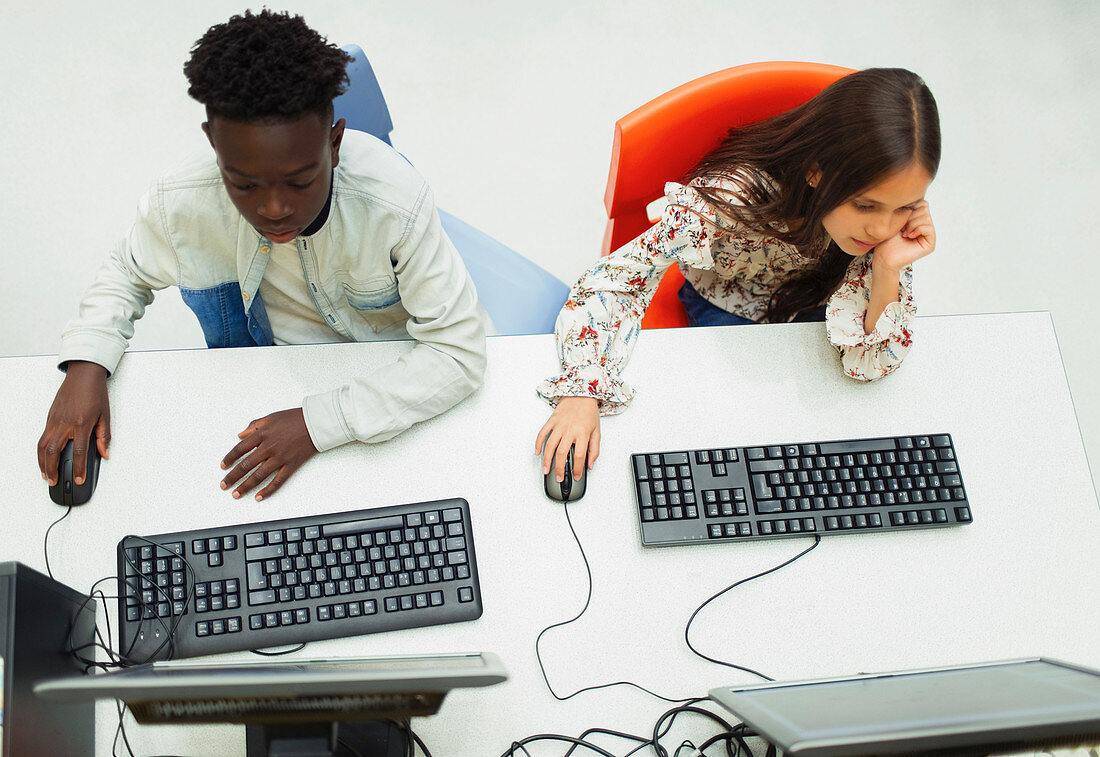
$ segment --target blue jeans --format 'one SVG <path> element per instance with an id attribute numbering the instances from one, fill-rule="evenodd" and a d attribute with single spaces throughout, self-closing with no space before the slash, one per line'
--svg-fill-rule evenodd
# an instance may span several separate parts
<path id="1" fill-rule="evenodd" d="M 746 325 L 756 323 L 751 320 L 726 311 L 707 301 L 686 280 L 678 292 L 678 297 L 684 306 L 690 326 L 697 326 Z M 799 312 L 791 322 L 812 322 L 825 320 L 825 306 Z"/>
<path id="2" fill-rule="evenodd" d="M 183 301 L 194 313 L 198 319 L 208 346 L 212 348 L 225 347 L 270 346 L 274 344 L 272 332 L 262 299 L 258 291 L 247 314 L 244 309 L 240 285 L 237 281 L 230 281 L 213 287 L 202 289 L 179 288 Z"/>

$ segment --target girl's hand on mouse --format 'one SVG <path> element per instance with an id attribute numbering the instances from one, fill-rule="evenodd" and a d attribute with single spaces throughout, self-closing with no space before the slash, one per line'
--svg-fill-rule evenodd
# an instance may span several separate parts
<path id="1" fill-rule="evenodd" d="M 60 453 L 69 439 L 73 439 L 73 476 L 76 484 L 83 484 L 87 471 L 87 445 L 94 428 L 97 439 L 97 448 L 102 458 L 107 458 L 110 439 L 110 410 L 106 383 L 107 371 L 100 365 L 84 361 L 72 361 L 67 364 L 66 375 L 48 413 L 46 426 L 37 445 L 38 462 L 43 477 L 51 486 L 56 485 Z"/>
<path id="2" fill-rule="evenodd" d="M 274 493 L 309 459 L 318 452 L 313 443 L 304 420 L 302 407 L 277 412 L 253 421 L 238 435 L 241 440 L 225 457 L 221 463 L 222 469 L 227 469 L 239 460 L 239 464 L 221 481 L 221 489 L 227 489 L 241 481 L 233 493 L 233 498 L 240 498 L 274 473 L 274 477 L 254 498 L 259 501 Z"/>
<path id="3" fill-rule="evenodd" d="M 588 397 L 561 397 L 553 413 L 537 434 L 535 452 L 543 455 L 543 475 L 548 474 L 553 466 L 557 482 L 563 480 L 566 460 L 570 447 L 575 445 L 573 479 L 580 480 L 583 462 L 587 459 L 587 468 L 591 470 L 599 454 L 600 433 L 598 403 L 596 399 Z M 582 461 L 579 466 L 576 461 Z"/>
<path id="4" fill-rule="evenodd" d="M 897 234 L 876 246 L 873 252 L 873 265 L 875 270 L 887 269 L 894 272 L 899 272 L 917 260 L 933 252 L 935 248 L 936 238 L 928 201 L 921 200 L 914 207 L 906 223 Z"/>

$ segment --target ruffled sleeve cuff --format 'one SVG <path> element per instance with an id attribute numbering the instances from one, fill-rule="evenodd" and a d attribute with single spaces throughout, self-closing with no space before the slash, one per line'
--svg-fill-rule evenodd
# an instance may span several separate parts
<path id="1" fill-rule="evenodd" d="M 888 303 L 870 333 L 864 333 L 864 323 L 870 295 L 870 260 L 864 265 L 854 265 L 857 275 L 848 281 L 830 297 L 827 305 L 826 328 L 828 339 L 839 352 L 845 374 L 856 380 L 871 381 L 893 372 L 905 358 L 913 344 L 911 326 L 915 311 L 912 296 L 912 269 L 908 268 L 903 272 L 899 288 L 899 301 Z"/>
<path id="2" fill-rule="evenodd" d="M 625 382 L 614 378 L 603 368 L 597 365 L 568 367 L 561 375 L 544 380 L 537 388 L 538 395 L 552 406 L 556 406 L 558 400 L 563 397 L 577 396 L 594 398 L 598 400 L 600 415 L 604 416 L 617 414 L 623 411 L 634 396 L 634 390 Z"/>

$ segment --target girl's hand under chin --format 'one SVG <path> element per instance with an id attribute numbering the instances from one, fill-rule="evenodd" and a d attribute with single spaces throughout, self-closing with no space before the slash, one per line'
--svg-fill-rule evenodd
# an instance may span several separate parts
<path id="1" fill-rule="evenodd" d="M 935 231 L 931 216 L 928 201 L 921 200 L 915 207 L 906 223 L 897 234 L 876 246 L 873 252 L 873 266 L 878 270 L 884 267 L 894 271 L 900 271 L 917 260 L 933 252 L 935 248 Z"/>

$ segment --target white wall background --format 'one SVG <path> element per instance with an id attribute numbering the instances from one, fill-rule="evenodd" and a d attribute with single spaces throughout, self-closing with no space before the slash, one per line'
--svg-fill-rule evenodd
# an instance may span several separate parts
<path id="1" fill-rule="evenodd" d="M 571 283 L 599 252 L 604 220 L 602 202 L 614 120 L 656 95 L 697 76 L 744 62 L 780 59 L 820 61 L 855 67 L 903 66 L 923 75 L 940 103 L 944 150 L 940 174 L 930 193 L 939 239 L 938 252 L 917 265 L 919 304 L 924 315 L 1045 309 L 1052 311 L 1084 439 L 1094 461 L 1100 456 L 1100 394 L 1094 332 L 1100 322 L 1097 298 L 1100 159 L 1100 4 L 1089 2 L 959 2 L 950 0 L 855 2 L 704 0 L 572 0 L 533 2 L 427 0 L 395 3 L 302 0 L 289 7 L 336 43 L 358 42 L 371 59 L 394 116 L 394 142 L 432 183 L 440 204 Z M 0 355 L 53 354 L 60 332 L 101 260 L 132 219 L 137 198 L 157 173 L 203 145 L 201 106 L 188 99 L 181 69 L 191 44 L 208 26 L 244 9 L 243 1 L 195 0 L 186 3 L 45 1 L 6 6 L 0 34 L 0 95 L 7 115 L 0 123 L 0 207 L 3 245 Z M 137 328 L 136 350 L 202 346 L 201 331 L 174 291 L 162 293 Z M 959 360 L 984 348 L 975 343 L 958 345 Z M 1013 413 L 1013 408 L 989 407 L 989 413 Z"/>

